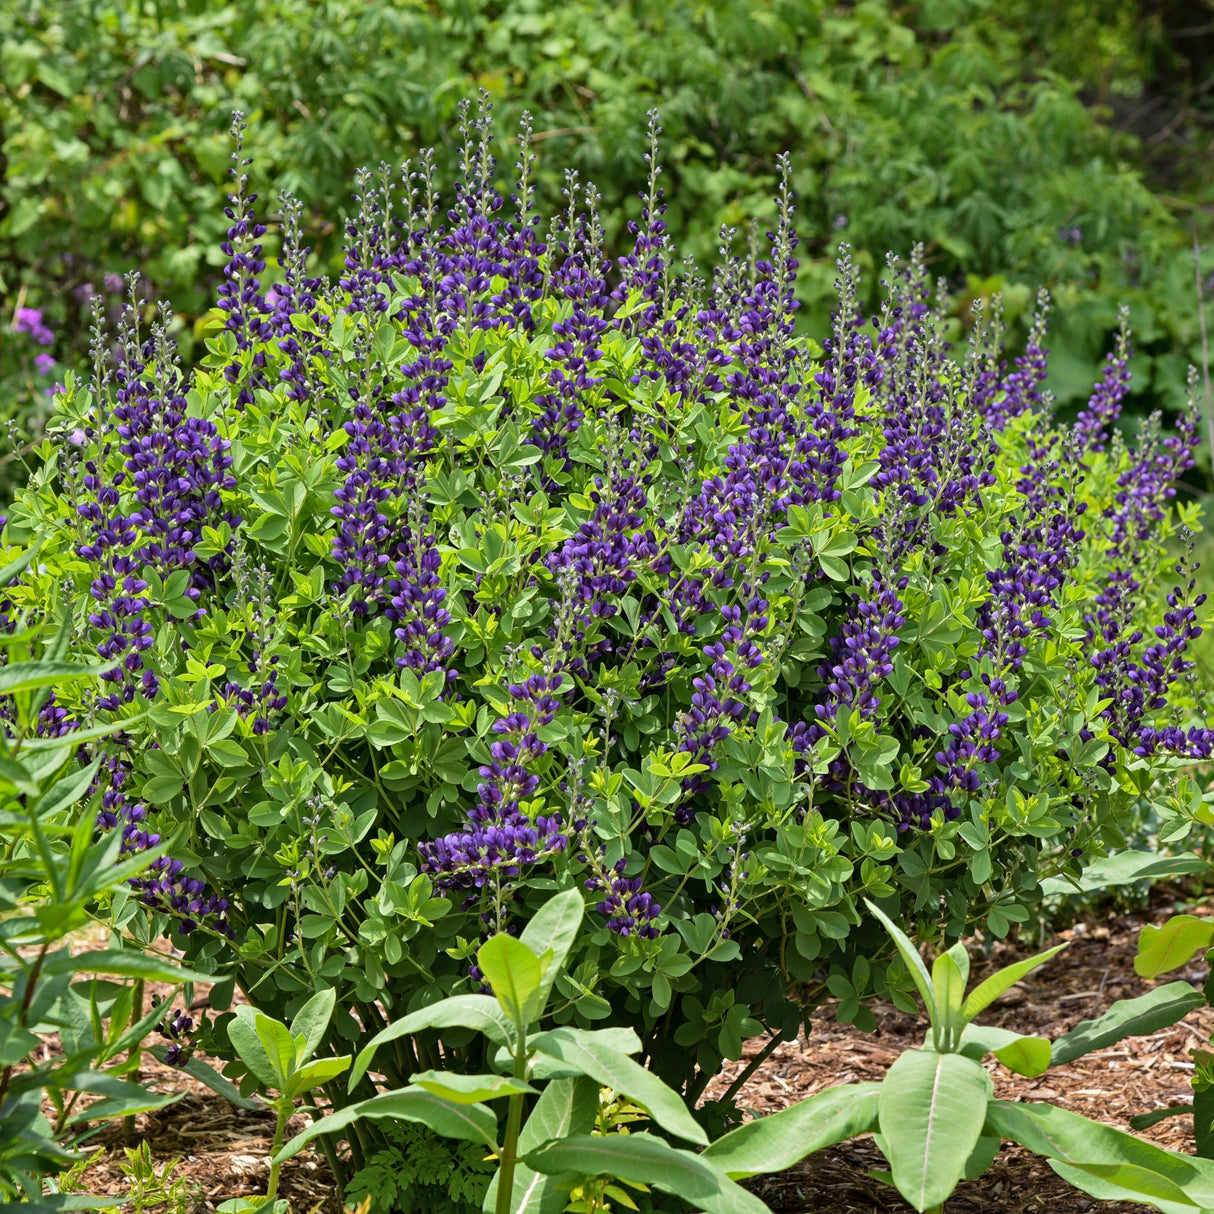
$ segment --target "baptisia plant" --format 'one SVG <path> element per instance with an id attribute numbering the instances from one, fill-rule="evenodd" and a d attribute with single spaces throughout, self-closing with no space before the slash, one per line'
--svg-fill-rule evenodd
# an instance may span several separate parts
<path id="1" fill-rule="evenodd" d="M 492 937 L 521 931 L 555 890 L 579 886 L 592 900 L 547 1004 L 543 1029 L 635 1032 L 646 1065 L 694 1105 L 722 1060 L 765 1031 L 769 1051 L 833 994 L 844 1017 L 866 1022 L 865 1000 L 882 991 L 906 1002 L 912 981 L 858 902 L 873 897 L 918 940 L 948 942 L 978 926 L 1001 936 L 1036 907 L 1042 882 L 1123 844 L 1153 800 L 1172 819 L 1201 811 L 1201 792 L 1174 771 L 1177 756 L 1209 755 L 1214 734 L 1174 729 L 1201 605 L 1186 569 L 1173 583 L 1163 544 L 1177 533 L 1172 484 L 1192 463 L 1193 420 L 1122 439 L 1115 424 L 1126 389 L 1128 334 L 1075 426 L 1055 419 L 1045 392 L 1045 305 L 1023 356 L 1006 364 L 993 309 L 958 350 L 942 338 L 951 302 L 932 293 L 921 260 L 890 261 L 878 315 L 860 316 L 855 271 L 844 249 L 832 337 L 819 348 L 793 325 L 797 241 L 787 167 L 769 239 L 742 253 L 728 228 L 711 271 L 678 261 L 665 219 L 654 118 L 648 188 L 626 252 L 608 257 L 595 192 L 570 173 L 560 206 L 541 222 L 527 126 L 520 133 L 512 191 L 499 188 L 488 107 L 462 111 L 463 173 L 444 203 L 429 158 L 358 177 L 344 275 L 335 283 L 311 275 L 298 202 L 282 198 L 270 233 L 237 154 L 225 276 L 202 364 L 186 373 L 171 348 L 168 317 L 131 305 L 116 335 L 98 328 L 92 375 L 64 383 L 52 436 L 3 533 L 13 549 L 40 542 L 39 559 L 8 592 L 12 610 L 39 612 L 56 596 L 72 617 L 71 655 L 114 662 L 101 695 L 71 685 L 55 692 L 64 731 L 105 723 L 118 733 L 81 742 L 103 773 L 101 828 L 135 856 L 155 837 L 175 840 L 113 912 L 113 922 L 149 942 L 170 934 L 195 969 L 215 975 L 212 1005 L 222 1012 L 237 985 L 253 1007 L 286 1024 L 318 989 L 337 993 L 323 1054 L 357 1053 L 386 1026 L 484 984 L 479 950 Z M 390 1089 L 421 1072 L 486 1073 L 491 1047 L 465 1030 L 418 1029 L 376 1056 Z M 386 1148 L 369 1120 L 350 1144 L 355 1170 Z M 225 1058 L 236 1048 L 220 1016 L 200 1040 Z M 326 1085 L 336 1105 L 374 1095 L 366 1077 L 350 1092 Z"/>

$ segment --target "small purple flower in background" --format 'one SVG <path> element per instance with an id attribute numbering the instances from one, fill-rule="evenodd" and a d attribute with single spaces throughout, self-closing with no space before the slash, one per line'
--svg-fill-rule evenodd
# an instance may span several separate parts
<path id="1" fill-rule="evenodd" d="M 1082 243 L 1084 234 L 1082 229 L 1079 225 L 1063 226 L 1059 231 L 1059 237 L 1062 242 L 1073 247 Z"/>
<path id="2" fill-rule="evenodd" d="M 54 342 L 54 333 L 45 322 L 41 311 L 33 308 L 21 307 L 16 309 L 12 327 L 15 332 L 28 334 L 39 346 L 51 346 Z"/>
<path id="3" fill-rule="evenodd" d="M 38 352 L 34 358 L 34 365 L 39 374 L 48 375 L 52 373 L 56 367 L 57 363 L 53 356 L 44 352 Z"/>

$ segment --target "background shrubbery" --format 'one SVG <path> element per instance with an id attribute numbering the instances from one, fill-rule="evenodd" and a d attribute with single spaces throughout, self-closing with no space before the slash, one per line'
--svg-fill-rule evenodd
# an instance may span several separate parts
<path id="1" fill-rule="evenodd" d="M 567 166 L 600 184 L 608 246 L 615 250 L 644 178 L 637 116 L 657 104 L 666 129 L 671 229 L 700 261 L 714 253 L 719 224 L 745 227 L 773 194 L 775 155 L 789 149 L 803 212 L 802 301 L 828 304 L 835 243 L 845 235 L 864 269 L 918 240 L 927 241 L 929 268 L 959 288 L 958 316 L 972 294 L 1004 289 L 1014 319 L 1040 283 L 1057 296 L 1050 386 L 1064 403 L 1080 400 L 1110 344 L 1119 303 L 1130 304 L 1138 349 L 1131 411 L 1182 405 L 1184 367 L 1199 351 L 1188 230 L 1193 208 L 1147 189 L 1141 163 L 1169 187 L 1200 168 L 1201 124 L 1187 94 L 1200 94 L 1204 43 L 1163 3 L 986 4 L 979 0 L 927 0 L 923 3 L 729 0 L 711 6 L 676 0 L 485 3 L 475 0 L 409 4 L 393 0 L 54 0 L 30 4 L 0 0 L 0 166 L 0 289 L 8 298 L 6 330 L 16 305 L 41 308 L 57 333 L 53 354 L 69 365 L 83 354 L 87 296 L 98 289 L 117 305 L 117 276 L 135 267 L 181 317 L 186 349 L 202 328 L 220 271 L 228 123 L 235 107 L 250 114 L 266 201 L 287 187 L 307 203 L 307 236 L 324 271 L 341 269 L 341 224 L 354 168 L 437 144 L 440 178 L 452 181 L 457 164 L 449 129 L 458 98 L 486 88 L 509 130 L 524 107 L 537 115 L 540 190 L 552 201 Z M 27 429 L 38 426 L 42 393 L 55 377 L 33 368 L 30 343 L 14 335 L 0 364 Z"/>

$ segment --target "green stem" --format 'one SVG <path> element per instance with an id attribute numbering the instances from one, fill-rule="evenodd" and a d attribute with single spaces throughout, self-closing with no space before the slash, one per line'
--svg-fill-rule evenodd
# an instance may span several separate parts
<path id="1" fill-rule="evenodd" d="M 507 1123 L 501 1156 L 495 1214 L 511 1214 L 511 1202 L 518 1141 L 520 1132 L 524 1101 L 523 1094 L 518 1094 L 509 1099 Z M 526 1080 L 527 1063 L 524 1036 L 520 1030 L 520 1038 L 514 1064 L 514 1078 Z"/>
<path id="2" fill-rule="evenodd" d="M 143 979 L 137 979 L 133 985 L 133 1010 L 132 1023 L 137 1023 L 142 1017 L 144 1013 L 145 993 L 145 984 Z M 124 1138 L 129 1142 L 133 1142 L 136 1135 L 136 1119 L 134 1115 L 129 1115 L 124 1118 Z M 137 1062 L 140 1055 L 140 1048 L 138 1043 L 131 1047 L 129 1058 Z M 137 1064 L 130 1076 L 130 1081 L 138 1084 L 140 1077 Z"/>
<path id="3" fill-rule="evenodd" d="M 286 1126 L 294 1110 L 293 1101 L 283 1098 L 276 1103 L 277 1119 L 272 1149 L 272 1159 L 265 1205 L 271 1209 L 276 1197 L 281 1166 L 276 1157 L 283 1144 Z"/>

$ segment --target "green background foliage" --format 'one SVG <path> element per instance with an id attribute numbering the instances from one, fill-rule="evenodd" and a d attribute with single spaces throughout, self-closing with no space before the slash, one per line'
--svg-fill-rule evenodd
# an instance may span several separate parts
<path id="1" fill-rule="evenodd" d="M 1140 354 L 1134 365 L 1138 411 L 1182 405 L 1184 368 L 1199 352 L 1189 230 L 1192 206 L 1148 190 L 1139 165 L 1152 150 L 1154 171 L 1191 172 L 1209 138 L 1179 140 L 1187 155 L 1161 166 L 1159 140 L 1145 144 L 1100 119 L 1136 126 L 1132 106 L 1179 119 L 1191 112 L 1174 90 L 1202 67 L 1199 52 L 1174 33 L 1166 3 L 993 4 L 986 0 L 862 1 L 851 6 L 819 0 L 662 0 L 488 3 L 484 0 L 45 0 L 0 0 L 0 288 L 8 297 L 5 328 L 18 302 L 46 309 L 61 337 L 55 353 L 69 365 L 83 353 L 87 294 L 134 267 L 179 313 L 186 346 L 203 326 L 220 271 L 230 112 L 250 114 L 258 182 L 271 212 L 280 189 L 289 188 L 309 207 L 309 236 L 322 268 L 337 273 L 353 169 L 436 145 L 442 178 L 454 179 L 456 154 L 448 133 L 458 99 L 486 88 L 510 131 L 524 107 L 536 115 L 541 187 L 551 201 L 570 166 L 602 190 L 609 244 L 617 247 L 643 181 L 641 115 L 653 105 L 663 113 L 670 226 L 684 252 L 706 259 L 722 223 L 743 227 L 766 210 L 777 152 L 791 151 L 801 209 L 804 313 L 824 320 L 837 240 L 847 238 L 863 268 L 925 240 L 931 272 L 951 278 L 964 316 L 971 296 L 1004 290 L 1014 317 L 1038 284 L 1056 292 L 1051 386 L 1065 404 L 1088 390 L 1116 323 L 1117 304 L 1129 303 Z M 45 385 L 31 370 L 23 340 L 14 336 L 0 364 L 8 411 L 37 431 Z"/>

